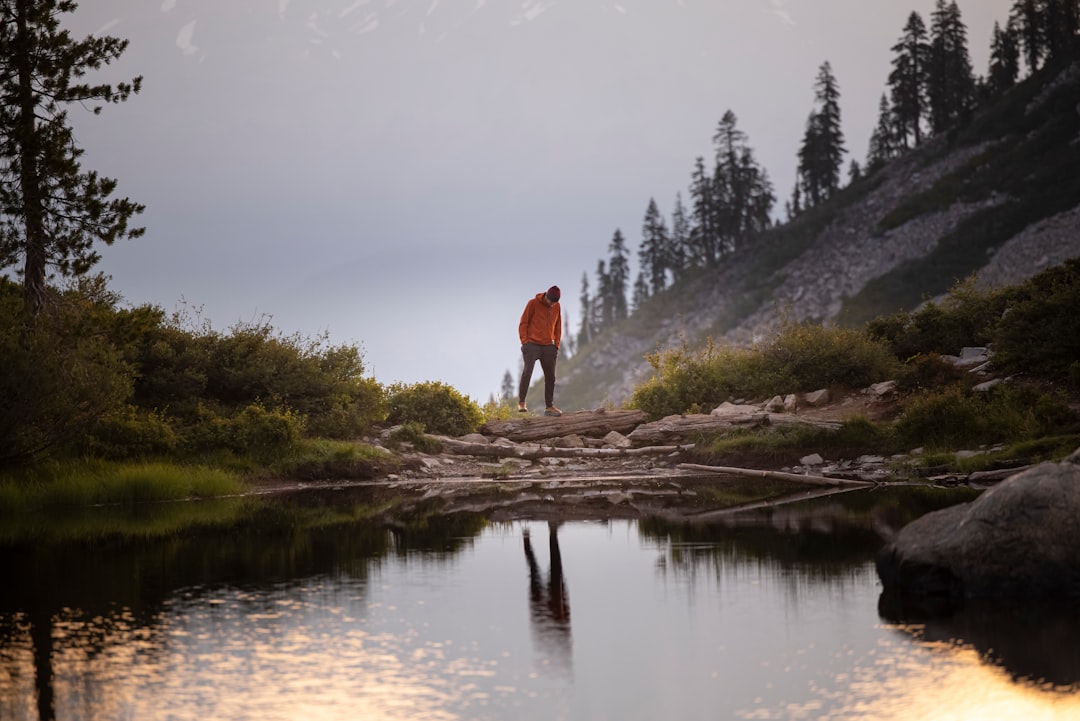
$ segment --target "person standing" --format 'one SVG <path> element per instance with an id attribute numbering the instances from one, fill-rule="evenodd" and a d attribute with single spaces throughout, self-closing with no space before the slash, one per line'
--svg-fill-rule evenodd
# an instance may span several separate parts
<path id="1" fill-rule="evenodd" d="M 562 412 L 554 406 L 555 373 L 558 350 L 561 343 L 562 323 L 560 302 L 561 292 L 558 286 L 553 285 L 545 292 L 539 293 L 526 304 L 519 323 L 519 335 L 524 364 L 519 384 L 519 412 L 527 412 L 526 397 L 535 363 L 539 360 L 545 379 L 545 416 L 561 416 Z"/>

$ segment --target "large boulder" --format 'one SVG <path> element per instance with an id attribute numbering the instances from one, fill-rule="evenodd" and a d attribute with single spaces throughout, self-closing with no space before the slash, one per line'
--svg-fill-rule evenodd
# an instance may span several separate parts
<path id="1" fill-rule="evenodd" d="M 877 572 L 884 586 L 883 595 L 899 599 L 954 602 L 972 598 L 1018 599 L 1080 598 L 1080 464 L 1080 450 L 1063 463 L 1043 463 L 1008 478 L 973 501 L 930 513 L 905 526 L 877 556 Z"/>

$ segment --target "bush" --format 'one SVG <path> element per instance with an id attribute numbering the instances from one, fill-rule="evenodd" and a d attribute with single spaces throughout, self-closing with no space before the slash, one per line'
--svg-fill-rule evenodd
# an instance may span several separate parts
<path id="1" fill-rule="evenodd" d="M 388 439 L 390 448 L 399 448 L 402 443 L 410 443 L 416 450 L 426 453 L 437 453 L 442 451 L 444 445 L 437 439 L 426 435 L 424 424 L 414 421 L 408 421 L 393 430 L 390 434 Z"/>
<path id="2" fill-rule="evenodd" d="M 75 287 L 62 293 L 51 290 L 48 304 L 36 318 L 29 318 L 23 313 L 20 286 L 0 278 L 0 391 L 0 464 L 25 462 L 48 454 L 83 437 L 100 419 L 121 409 L 130 396 L 132 387 L 131 370 L 105 334 L 99 319 L 114 299 L 101 294 L 99 286 Z"/>
<path id="3" fill-rule="evenodd" d="M 653 376 L 635 389 L 629 404 L 644 411 L 654 418 L 710 408 L 729 398 L 761 398 L 782 393 L 803 392 L 829 387 L 863 387 L 892 377 L 898 372 L 899 366 L 886 347 L 856 331 L 836 328 L 827 328 L 817 324 L 784 324 L 774 339 L 747 349 L 715 346 L 711 342 L 701 351 L 694 353 L 683 347 L 648 355 L 647 359 L 655 371 Z"/>
<path id="4" fill-rule="evenodd" d="M 962 384 L 970 385 L 970 376 L 966 371 L 947 361 L 939 354 L 933 352 L 925 354 L 918 354 L 908 360 L 897 378 L 899 390 L 906 393 L 943 387 L 951 385 Z"/>
<path id="5" fill-rule="evenodd" d="M 859 388 L 894 377 L 899 369 L 887 346 L 858 331 L 815 324 L 795 324 L 785 323 L 775 337 L 761 348 L 762 364 L 775 378 L 770 389 L 761 389 L 771 393 L 809 391 L 832 386 Z"/>
<path id="6" fill-rule="evenodd" d="M 389 389 L 387 401 L 388 410 L 387 422 L 393 424 L 419 422 L 431 433 L 458 436 L 475 432 L 483 421 L 483 415 L 477 404 L 453 388 L 440 382 L 422 382 L 410 385 L 396 384 Z"/>
<path id="7" fill-rule="evenodd" d="M 96 424 L 88 435 L 81 450 L 86 455 L 115 460 L 168 455 L 176 451 L 179 444 L 179 436 L 164 414 L 154 411 L 147 411 L 130 405 L 109 415 Z"/>
<path id="8" fill-rule="evenodd" d="M 269 410 L 259 403 L 248 405 L 231 423 L 232 447 L 236 451 L 255 452 L 260 454 L 284 452 L 299 440 L 303 427 L 303 421 L 295 412 L 282 408 Z"/>
<path id="9" fill-rule="evenodd" d="M 867 336 L 885 342 L 897 358 L 904 360 L 921 353 L 956 354 L 965 346 L 985 346 L 991 342 L 998 321 L 1005 307 L 1005 295 L 999 291 L 980 291 L 975 288 L 975 278 L 970 278 L 955 285 L 940 304 L 929 302 L 914 313 L 898 313 L 871 320 L 867 326 Z"/>
<path id="10" fill-rule="evenodd" d="M 1077 417 L 1065 402 L 1031 388 L 1019 387 L 999 387 L 984 395 L 953 387 L 921 394 L 909 400 L 894 427 L 898 441 L 908 447 L 925 446 L 942 449 L 1027 440 L 1060 433 L 1076 425 Z"/>
<path id="11" fill-rule="evenodd" d="M 1080 259 L 1073 259 L 1059 266 L 1043 272 L 1009 292 L 1009 308 L 1002 318 L 995 337 L 994 347 L 995 351 L 994 365 L 1007 372 L 1026 373 L 1069 383 L 1072 387 L 1080 389 L 1080 305 Z"/>

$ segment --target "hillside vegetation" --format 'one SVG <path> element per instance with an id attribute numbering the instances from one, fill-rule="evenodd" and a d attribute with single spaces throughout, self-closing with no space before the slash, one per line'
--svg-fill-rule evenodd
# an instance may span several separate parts
<path id="1" fill-rule="evenodd" d="M 1080 253 L 1080 116 L 1075 103 L 1080 94 L 1080 64 L 1076 62 L 1035 72 L 973 118 L 968 126 L 938 136 L 838 191 L 828 200 L 765 232 L 757 241 L 712 268 L 699 269 L 645 300 L 633 315 L 603 332 L 560 367 L 559 396 L 562 407 L 587 408 L 627 402 L 636 387 L 652 375 L 647 356 L 672 348 L 698 350 L 710 344 L 746 347 L 771 335 L 784 318 L 793 322 L 812 321 L 859 330 L 878 316 L 914 310 L 926 300 L 942 296 L 954 284 L 975 275 L 980 285 L 1000 287 L 1019 282 Z"/>

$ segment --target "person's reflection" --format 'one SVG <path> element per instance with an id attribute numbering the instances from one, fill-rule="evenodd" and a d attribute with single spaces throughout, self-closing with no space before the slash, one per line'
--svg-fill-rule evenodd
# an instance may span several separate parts
<path id="1" fill-rule="evenodd" d="M 544 659 L 545 663 L 557 664 L 569 673 L 571 656 L 570 637 L 570 609 L 557 533 L 560 522 L 549 522 L 549 542 L 550 568 L 546 585 L 542 581 L 540 569 L 532 547 L 529 529 L 525 528 L 523 533 L 524 551 L 529 570 L 530 581 L 529 586 L 530 614 L 534 632 L 548 657 Z"/>

